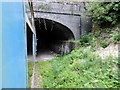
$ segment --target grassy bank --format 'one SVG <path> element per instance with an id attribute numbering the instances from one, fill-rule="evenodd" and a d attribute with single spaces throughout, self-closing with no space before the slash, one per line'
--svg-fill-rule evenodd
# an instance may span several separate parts
<path id="1" fill-rule="evenodd" d="M 41 83 L 42 87 L 47 88 L 115 88 L 119 86 L 118 77 L 118 69 L 117 67 L 118 63 L 118 59 L 110 56 L 105 58 L 106 59 L 102 59 L 97 55 L 93 54 L 91 50 L 84 49 L 83 47 L 79 47 L 70 54 L 51 61 L 43 62 L 36 62 L 37 65 L 39 69 L 38 73 L 42 76 L 43 82 Z"/>
<path id="2" fill-rule="evenodd" d="M 106 47 L 110 47 L 108 46 L 112 44 L 110 43 L 116 44 L 120 42 L 120 35 L 118 32 L 120 28 L 119 24 L 118 26 L 111 28 L 103 29 L 95 31 L 87 35 L 82 36 L 80 40 L 72 42 L 80 42 L 80 46 L 74 50 L 69 54 L 64 56 L 60 56 L 56 59 L 54 59 L 50 61 L 40 62 L 36 62 L 36 65 L 38 69 L 38 73 L 41 77 L 42 75 L 42 83 L 39 85 L 45 88 L 115 88 L 120 87 L 119 84 L 120 86 L 118 75 L 118 71 L 119 73 L 118 67 L 120 64 L 118 61 L 119 61 L 117 55 L 114 55 L 114 53 L 111 55 L 104 57 L 106 58 L 101 58 L 96 52 L 101 46 L 105 52 L 106 49 L 107 51 Z M 29 87 L 32 85 L 30 84 L 32 75 L 33 66 L 32 62 L 29 62 L 28 65 L 29 72 L 28 73 Z M 112 48 L 108 48 L 111 49 L 113 52 L 117 52 L 117 49 Z M 103 53 L 103 51 L 100 52 Z M 89 47 L 91 48 L 86 48 Z"/>
<path id="3" fill-rule="evenodd" d="M 111 46 L 111 48 L 106 48 L 110 46 L 109 45 L 113 44 L 118 45 L 120 42 L 120 35 L 119 33 L 120 29 L 120 25 L 119 21 L 120 17 L 120 2 L 112 2 L 114 3 L 106 2 L 102 2 L 98 3 L 95 3 L 91 4 L 88 8 L 88 12 L 92 12 L 94 13 L 90 13 L 90 18 L 91 16 L 94 23 L 93 24 L 93 29 L 91 33 L 82 36 L 80 40 L 73 40 L 74 44 L 75 42 L 80 43 L 80 46 L 74 50 L 69 54 L 64 56 L 60 56 L 56 59 L 54 59 L 50 61 L 40 62 L 36 62 L 37 70 L 39 71 L 37 72 L 41 77 L 42 75 L 42 82 L 39 84 L 44 88 L 116 88 L 120 88 L 119 75 L 119 71 L 118 67 L 120 67 L 120 57 L 119 59 L 116 53 L 112 53 L 112 55 L 109 54 L 111 53 L 107 53 L 108 55 L 102 55 L 105 56 L 104 58 L 100 57 L 100 54 L 95 52 L 99 49 L 102 51 L 99 53 L 103 53 L 104 51 L 110 52 L 106 50 L 112 49 L 111 50 L 112 52 L 119 52 L 119 50 L 114 48 L 114 46 Z M 29 83 L 29 87 L 30 85 L 30 84 L 32 73 L 33 64 L 30 61 L 28 66 L 29 72 L 28 74 L 29 78 L 28 77 Z"/>
<path id="4" fill-rule="evenodd" d="M 31 86 L 31 79 L 33 72 L 33 62 L 28 62 L 28 85 L 29 89 Z"/>

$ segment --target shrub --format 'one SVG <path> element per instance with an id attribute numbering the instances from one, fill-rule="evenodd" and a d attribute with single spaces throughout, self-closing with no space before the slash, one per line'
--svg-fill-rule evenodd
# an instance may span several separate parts
<path id="1" fill-rule="evenodd" d="M 31 79 L 33 72 L 33 64 L 34 66 L 33 62 L 28 62 L 28 71 L 29 69 L 28 74 L 28 86 L 30 89 L 31 85 Z"/>
<path id="2" fill-rule="evenodd" d="M 120 34 L 118 33 L 114 33 L 113 36 L 113 41 L 116 42 L 120 41 Z"/>
<path id="3" fill-rule="evenodd" d="M 80 42 L 82 46 L 86 46 L 90 45 L 90 42 L 91 38 L 89 34 L 88 35 L 86 34 L 84 35 L 82 35 L 80 39 Z"/>
<path id="4" fill-rule="evenodd" d="M 44 88 L 117 88 L 119 84 L 118 79 L 117 67 L 116 66 L 118 61 L 116 60 L 114 60 L 114 62 L 112 57 L 105 58 L 105 60 L 103 60 L 98 56 L 93 53 L 88 49 L 89 50 L 85 50 L 84 48 L 79 47 L 70 54 L 59 58 L 51 61 L 45 62 L 38 62 L 36 63 L 43 78 L 43 80 L 41 83 L 41 84 L 43 87 Z M 114 67 L 114 72 L 113 70 Z"/>
<path id="5" fill-rule="evenodd" d="M 105 48 L 109 45 L 106 41 L 102 40 L 104 41 L 101 41 L 100 45 L 104 48 Z"/>
<path id="6" fill-rule="evenodd" d="M 97 37 L 93 37 L 95 36 L 91 33 L 87 34 L 89 35 L 86 34 L 81 36 L 80 40 L 80 44 L 83 46 L 89 46 L 87 45 L 95 46 L 95 43 L 97 39 L 95 38 Z"/>
<path id="7" fill-rule="evenodd" d="M 92 17 L 93 18 L 93 22 L 99 25 L 103 25 L 103 26 L 107 23 L 113 25 L 117 23 L 118 20 L 119 22 L 120 16 L 120 1 L 118 2 L 95 2 L 88 6 L 90 7 L 87 7 L 88 13 L 88 14 L 88 15 Z M 93 13 L 89 14 L 91 11 Z"/>

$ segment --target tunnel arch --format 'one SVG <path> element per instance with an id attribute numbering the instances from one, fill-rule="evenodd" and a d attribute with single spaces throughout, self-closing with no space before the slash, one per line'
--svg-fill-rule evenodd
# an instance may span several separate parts
<path id="1" fill-rule="evenodd" d="M 52 48 L 55 48 L 57 47 L 57 49 L 65 42 L 71 40 L 75 40 L 75 38 L 73 32 L 66 26 L 58 22 L 48 19 L 42 18 L 38 18 L 40 19 L 35 18 L 35 24 L 36 30 L 37 40 L 38 38 L 37 43 L 37 49 L 39 54 L 40 49 L 47 48 L 48 48 L 56 52 L 57 51 Z"/>
<path id="2" fill-rule="evenodd" d="M 67 33 L 66 36 L 67 38 L 69 38 L 69 39 L 75 39 L 75 37 L 71 29 L 62 23 L 57 21 L 55 21 L 50 19 L 46 19 L 46 18 L 35 18 L 35 22 L 38 21 L 38 23 L 34 23 L 37 24 L 35 26 L 39 26 L 39 27 L 36 27 L 36 29 L 40 29 L 41 27 L 39 25 L 41 24 L 46 24 L 46 27 L 49 27 L 45 29 L 50 30 L 51 28 L 57 27 L 57 29 L 62 30 L 64 33 L 65 34 L 65 31 Z M 61 29 L 62 27 L 64 30 Z M 57 32 L 59 31 L 57 30 Z M 45 25 L 44 25 L 45 28 Z M 55 29 L 53 30 L 54 31 Z M 40 24 L 38 25 L 38 24 Z M 51 30 L 52 31 L 52 30 Z M 71 38 L 70 37 L 71 37 Z"/>

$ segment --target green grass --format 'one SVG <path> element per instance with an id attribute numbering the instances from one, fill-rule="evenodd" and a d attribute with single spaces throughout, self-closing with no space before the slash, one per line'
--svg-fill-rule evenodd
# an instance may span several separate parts
<path id="1" fill-rule="evenodd" d="M 73 2 L 71 1 L 75 2 L 73 1 L 78 2 L 82 2 L 84 0 L 55 0 L 58 1 L 68 1 L 71 2 L 69 1 Z"/>
<path id="2" fill-rule="evenodd" d="M 31 86 L 31 79 L 33 72 L 33 62 L 28 62 L 28 85 L 29 89 Z"/>
<path id="3" fill-rule="evenodd" d="M 36 62 L 37 67 L 38 65 L 39 70 L 39 74 L 41 74 L 43 80 L 42 84 L 41 82 L 42 87 L 47 88 L 115 88 L 119 86 L 118 77 L 118 69 L 117 67 L 118 61 L 116 58 L 110 57 L 106 57 L 106 59 L 102 59 L 98 56 L 94 54 L 89 50 L 85 50 L 83 47 L 79 47 L 72 52 L 72 53 L 65 56 L 60 57 L 51 61 L 43 62 Z"/>
<path id="4" fill-rule="evenodd" d="M 119 63 L 117 58 L 111 56 L 107 57 L 104 59 L 101 58 L 93 52 L 99 48 L 101 46 L 105 48 L 106 47 L 111 43 L 114 43 L 120 41 L 119 35 L 120 35 L 118 32 L 119 28 L 118 26 L 113 28 L 104 30 L 103 31 L 91 33 L 87 35 L 83 35 L 80 40 L 71 40 L 68 42 L 80 43 L 80 46 L 74 50 L 69 54 L 65 56 L 58 56 L 58 58 L 50 61 L 42 62 L 36 62 L 36 64 L 38 68 L 38 72 L 42 77 L 42 83 L 39 85 L 45 88 L 115 88 L 120 87 L 120 83 L 118 81 L 118 75 L 119 69 L 118 71 L 118 66 L 120 66 L 120 62 Z M 33 63 L 29 61 L 28 66 L 29 71 L 28 73 L 29 87 L 31 86 L 30 81 L 31 83 L 31 79 L 33 67 Z M 86 49 L 84 48 L 88 46 L 92 46 L 91 47 L 90 49 Z M 112 38 L 112 40 L 110 41 L 106 39 Z M 119 62 L 120 60 L 120 58 L 119 57 Z M 104 33 L 101 32 L 105 31 L 104 32 Z"/>
<path id="5" fill-rule="evenodd" d="M 106 42 L 108 41 L 102 40 L 100 44 L 103 48 L 106 48 L 109 44 Z"/>
<path id="6" fill-rule="evenodd" d="M 115 42 L 115 43 L 119 41 L 120 41 L 120 36 L 119 32 L 115 32 L 114 34 L 113 32 L 113 42 Z"/>

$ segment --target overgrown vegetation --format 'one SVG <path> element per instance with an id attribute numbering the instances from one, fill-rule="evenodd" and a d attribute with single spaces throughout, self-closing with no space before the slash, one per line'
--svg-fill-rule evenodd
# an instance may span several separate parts
<path id="1" fill-rule="evenodd" d="M 99 25 L 104 25 L 101 27 L 105 26 L 105 23 L 108 27 L 111 23 L 111 25 L 115 25 L 120 19 L 120 1 L 116 2 L 97 2 L 91 3 L 93 4 L 88 6 L 90 7 L 87 7 L 88 11 L 91 12 L 91 15 L 89 14 L 91 17 L 92 15 L 93 21 L 93 22 Z"/>
<path id="2" fill-rule="evenodd" d="M 100 45 L 104 48 L 105 48 L 109 45 L 108 44 L 104 39 L 103 41 L 101 41 Z"/>
<path id="3" fill-rule="evenodd" d="M 113 41 L 116 42 L 120 41 L 120 34 L 115 32 L 113 35 Z"/>
<path id="4" fill-rule="evenodd" d="M 40 62 L 36 62 L 37 68 L 38 66 L 39 73 L 42 77 L 43 81 L 40 85 L 45 88 L 115 88 L 120 87 L 119 84 L 120 86 L 118 75 L 119 70 L 118 69 L 118 65 L 120 65 L 119 61 L 120 59 L 120 58 L 110 56 L 103 59 L 97 55 L 92 51 L 96 50 L 98 47 L 102 46 L 101 47 L 105 48 L 111 43 L 115 43 L 119 41 L 119 34 L 116 32 L 119 30 L 118 27 L 113 28 L 104 30 L 104 33 L 98 32 L 91 33 L 87 35 L 83 35 L 80 40 L 70 40 L 70 42 L 74 42 L 76 43 L 80 42 L 80 46 L 74 50 L 69 54 L 65 56 L 59 56 L 58 59 L 50 60 L 52 61 Z M 29 77 L 31 77 L 32 73 L 32 68 L 29 68 Z M 110 38 L 111 36 L 111 40 L 109 43 L 106 38 Z M 90 49 L 86 49 L 87 46 L 91 46 L 91 48 Z M 30 64 L 29 67 L 32 67 L 32 63 L 28 63 Z"/>
<path id="5" fill-rule="evenodd" d="M 60 56 L 56 59 L 50 60 L 52 61 L 40 62 L 36 62 L 37 68 L 38 66 L 39 73 L 42 77 L 42 83 L 40 83 L 41 86 L 45 88 L 120 88 L 119 75 L 118 77 L 119 71 L 120 61 L 120 57 L 117 57 L 109 56 L 103 59 L 93 52 L 94 51 L 99 47 L 101 47 L 106 48 L 109 44 L 114 43 L 119 43 L 120 39 L 120 34 L 118 33 L 120 29 L 120 25 L 118 23 L 118 26 L 116 25 L 118 21 L 120 18 L 120 2 L 96 2 L 98 3 L 94 3 L 87 8 L 89 12 L 91 12 L 93 13 L 89 16 L 92 16 L 94 24 L 93 26 L 93 30 L 91 33 L 81 36 L 81 39 L 79 40 L 70 40 L 70 42 L 78 43 L 79 41 L 80 45 L 80 46 L 74 50 L 69 54 L 65 56 Z M 32 75 L 32 63 L 29 63 L 29 72 L 28 74 L 29 78 L 29 82 Z M 114 26 L 116 27 L 109 28 L 110 25 Z M 89 46 L 92 47 L 88 49 L 85 48 Z M 103 28 L 104 26 L 107 28 Z"/>
<path id="6" fill-rule="evenodd" d="M 80 43 L 83 47 L 90 46 L 93 48 L 91 49 L 95 49 L 94 50 L 100 47 L 106 48 L 108 46 L 112 43 L 114 43 L 115 44 L 120 42 L 120 32 L 119 34 L 120 28 L 120 24 L 119 23 L 117 24 L 113 27 L 109 28 L 102 28 L 94 27 L 92 32 L 88 34 L 82 35 L 80 40 L 79 41 Z"/>
<path id="7" fill-rule="evenodd" d="M 43 78 L 43 82 L 40 84 L 45 88 L 117 88 L 120 84 L 118 81 L 118 66 L 117 68 L 118 63 L 118 59 L 110 56 L 103 60 L 98 56 L 94 54 L 89 50 L 84 49 L 83 47 L 79 47 L 70 54 L 59 58 L 51 61 L 43 62 L 38 62 L 36 63 L 39 68 L 39 72 L 42 76 Z"/>
<path id="8" fill-rule="evenodd" d="M 28 62 L 28 85 L 29 89 L 31 86 L 31 79 L 33 72 L 33 62 Z"/>

